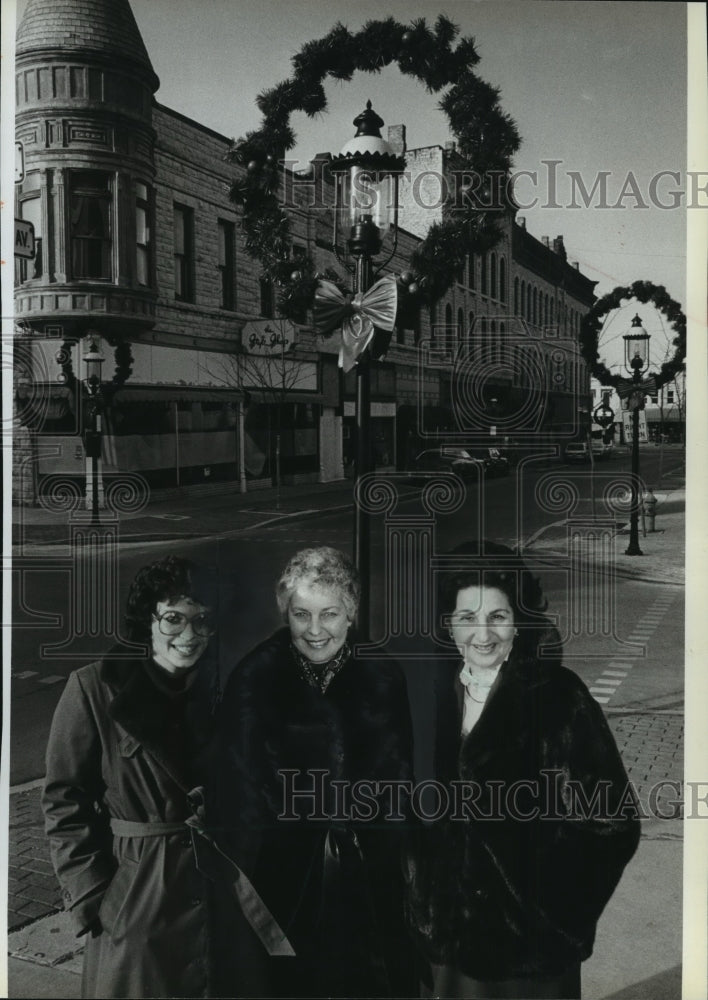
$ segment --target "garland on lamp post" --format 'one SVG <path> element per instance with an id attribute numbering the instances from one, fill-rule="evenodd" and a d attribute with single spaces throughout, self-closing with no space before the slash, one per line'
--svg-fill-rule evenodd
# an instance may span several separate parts
<path id="1" fill-rule="evenodd" d="M 423 83 L 430 94 L 448 88 L 439 103 L 457 143 L 458 155 L 453 179 L 458 182 L 447 201 L 443 221 L 432 225 L 425 240 L 412 253 L 408 267 L 398 278 L 402 310 L 434 303 L 450 288 L 468 252 L 484 253 L 494 247 L 502 234 L 496 221 L 507 200 L 503 185 L 520 142 L 516 126 L 499 104 L 499 91 L 480 79 L 471 69 L 480 61 L 472 38 L 463 37 L 454 45 L 460 29 L 442 14 L 431 29 L 422 17 L 405 26 L 391 17 L 369 22 L 355 35 L 339 22 L 325 37 L 308 42 L 292 59 L 294 75 L 256 98 L 264 119 L 261 128 L 233 142 L 226 159 L 245 167 L 245 174 L 230 187 L 231 200 L 243 207 L 242 225 L 245 232 L 247 253 L 262 264 L 263 273 L 278 286 L 280 313 L 296 321 L 311 304 L 321 276 L 340 283 L 337 273 L 317 274 L 311 256 L 291 259 L 290 222 L 278 198 L 282 159 L 296 143 L 289 116 L 297 110 L 313 117 L 325 111 L 327 104 L 323 83 L 327 77 L 348 82 L 356 71 L 376 73 L 396 62 L 401 72 Z"/>
<path id="2" fill-rule="evenodd" d="M 598 357 L 598 340 L 604 317 L 611 311 L 621 307 L 623 303 L 633 299 L 645 304 L 651 302 L 657 310 L 663 314 L 676 335 L 672 342 L 675 349 L 673 357 L 662 365 L 660 371 L 652 377 L 657 388 L 670 381 L 677 373 L 685 369 L 686 339 L 686 319 L 680 305 L 669 296 L 665 288 L 647 281 L 638 280 L 629 286 L 619 286 L 597 301 L 581 322 L 580 343 L 582 354 L 592 374 L 602 385 L 611 386 L 616 389 L 631 382 L 632 380 L 611 372 Z"/>

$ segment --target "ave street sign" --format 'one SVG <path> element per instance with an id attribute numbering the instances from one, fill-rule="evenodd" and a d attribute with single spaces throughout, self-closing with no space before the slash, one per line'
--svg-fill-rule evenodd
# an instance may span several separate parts
<path id="1" fill-rule="evenodd" d="M 33 259 L 35 255 L 35 240 L 34 227 L 32 223 L 28 221 L 19 219 L 15 219 L 15 239 L 14 256 L 27 259 Z"/>

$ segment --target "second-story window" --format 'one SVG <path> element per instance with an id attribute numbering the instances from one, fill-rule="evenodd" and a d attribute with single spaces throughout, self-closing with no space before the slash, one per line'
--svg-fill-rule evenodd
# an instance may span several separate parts
<path id="1" fill-rule="evenodd" d="M 149 196 L 149 190 L 146 184 L 139 182 L 135 184 L 135 214 L 136 236 L 136 275 L 137 283 L 143 287 L 149 287 L 151 283 L 151 227 L 150 223 L 151 215 Z"/>
<path id="2" fill-rule="evenodd" d="M 174 266 L 175 298 L 179 301 L 194 302 L 194 239 L 193 210 L 186 206 L 175 203 L 174 208 Z"/>
<path id="3" fill-rule="evenodd" d="M 234 223 L 220 219 L 218 223 L 218 268 L 220 275 L 220 301 L 221 309 L 235 309 L 235 228 Z"/>
<path id="4" fill-rule="evenodd" d="M 112 276 L 111 247 L 111 191 L 109 175 L 102 171 L 72 171 L 70 179 L 70 225 L 72 278 L 110 280 Z"/>
<path id="5" fill-rule="evenodd" d="M 260 278 L 260 315 L 266 318 L 274 318 L 275 314 L 275 298 L 273 284 L 269 278 L 264 276 Z"/>

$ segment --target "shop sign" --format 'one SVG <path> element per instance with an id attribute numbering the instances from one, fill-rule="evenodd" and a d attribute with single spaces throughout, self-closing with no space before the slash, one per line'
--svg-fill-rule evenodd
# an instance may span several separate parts
<path id="1" fill-rule="evenodd" d="M 241 336 L 242 346 L 245 352 L 252 355 L 265 356 L 281 355 L 287 352 L 294 344 L 296 340 L 296 327 L 288 320 L 261 320 L 257 321 L 249 321 L 244 325 Z"/>

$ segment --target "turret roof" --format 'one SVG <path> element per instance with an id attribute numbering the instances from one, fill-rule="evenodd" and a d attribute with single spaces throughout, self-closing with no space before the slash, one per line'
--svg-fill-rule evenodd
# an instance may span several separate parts
<path id="1" fill-rule="evenodd" d="M 34 51 L 52 49 L 74 50 L 129 60 L 142 66 L 154 75 L 153 68 L 128 0 L 28 0 L 24 15 L 18 27 L 16 50 L 18 56 Z"/>

